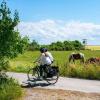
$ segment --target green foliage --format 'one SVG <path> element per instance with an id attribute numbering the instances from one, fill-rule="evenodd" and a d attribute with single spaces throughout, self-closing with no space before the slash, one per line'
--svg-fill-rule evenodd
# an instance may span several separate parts
<path id="1" fill-rule="evenodd" d="M 34 39 L 29 45 L 28 48 L 29 51 L 39 50 L 40 46 Z"/>
<path id="2" fill-rule="evenodd" d="M 39 45 L 34 39 L 33 42 L 29 44 L 28 50 L 32 51 L 39 50 L 40 47 L 44 47 L 50 49 L 48 50 L 59 51 L 63 51 L 76 50 L 80 50 L 84 49 L 84 47 L 81 42 L 77 41 L 79 40 L 71 41 L 66 41 L 62 42 L 60 41 L 54 42 L 49 45 Z"/>
<path id="3" fill-rule="evenodd" d="M 72 45 L 71 41 L 65 41 L 63 42 L 64 46 L 64 50 L 74 50 L 74 46 Z"/>
<path id="4" fill-rule="evenodd" d="M 81 44 L 82 43 L 77 40 L 73 41 L 66 41 L 62 42 L 58 41 L 59 42 L 51 43 L 52 44 L 48 45 L 48 49 L 51 50 L 59 51 L 63 51 L 76 50 L 82 50 L 83 49 L 83 45 Z"/>
<path id="5" fill-rule="evenodd" d="M 81 50 L 85 47 L 77 40 L 73 41 L 72 40 L 72 44 L 75 50 Z"/>
<path id="6" fill-rule="evenodd" d="M 3 70 L 7 70 L 9 67 L 9 61 L 6 59 L 0 58 L 0 71 Z"/>
<path id="7" fill-rule="evenodd" d="M 19 22 L 19 20 L 18 11 L 17 13 L 16 9 L 13 17 L 11 17 L 11 12 L 9 8 L 7 6 L 5 1 L 4 0 L 1 4 L 0 9 L 0 60 L 1 58 L 0 63 L 0 70 L 2 65 L 2 67 L 5 66 L 5 61 L 6 61 L 5 59 L 9 58 L 13 58 L 17 56 L 18 54 L 23 52 L 24 51 L 26 46 L 27 46 L 27 41 L 28 43 L 26 36 L 25 38 L 21 38 L 21 37 L 18 31 L 16 30 L 15 29 L 15 28 Z"/>
<path id="8" fill-rule="evenodd" d="M 21 54 L 28 48 L 29 39 L 26 35 L 26 37 L 21 38 L 21 41 L 20 39 L 18 46 L 17 44 L 18 53 L 22 53 Z"/>
<path id="9" fill-rule="evenodd" d="M 1 80 L 0 81 L 0 100 L 16 100 L 14 99 L 18 100 L 18 97 L 19 99 L 22 95 L 22 91 L 20 86 L 19 85 L 14 79 L 10 78 L 5 78 Z"/>
<path id="10" fill-rule="evenodd" d="M 20 40 L 21 36 L 20 38 L 19 33 L 20 32 L 14 31 L 15 26 L 17 25 L 19 21 L 17 13 L 18 14 L 16 11 L 15 14 L 14 18 L 11 18 L 11 12 L 8 7 L 7 8 L 6 2 L 2 2 L 0 10 L 0 57 L 11 57 L 16 55 L 19 50 L 17 48 L 18 45 L 21 39 Z"/>

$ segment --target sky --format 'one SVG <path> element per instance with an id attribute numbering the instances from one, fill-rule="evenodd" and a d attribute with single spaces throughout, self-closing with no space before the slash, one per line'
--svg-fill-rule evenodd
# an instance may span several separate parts
<path id="1" fill-rule="evenodd" d="M 82 41 L 83 39 L 87 39 L 88 46 L 89 45 L 100 45 L 100 41 L 99 43 L 100 37 L 100 0 L 4 0 L 7 1 L 7 4 L 13 13 L 16 8 L 19 12 L 20 22 L 17 27 L 19 31 L 22 36 L 28 36 L 32 42 L 33 39 L 34 40 L 35 40 L 41 44 L 49 44 L 52 42 L 70 40 L 77 40 Z M 0 0 L 0 4 L 1 2 L 3 0 Z"/>

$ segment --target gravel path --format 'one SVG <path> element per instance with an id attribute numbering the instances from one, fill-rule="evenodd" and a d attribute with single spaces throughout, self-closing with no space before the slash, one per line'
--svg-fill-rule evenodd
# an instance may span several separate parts
<path id="1" fill-rule="evenodd" d="M 72 78 L 60 77 L 58 81 L 55 85 L 48 85 L 47 82 L 43 81 L 42 82 L 40 81 L 41 82 L 37 85 L 35 85 L 35 88 L 50 89 L 56 89 L 67 90 L 78 91 L 88 93 L 100 93 L 100 81 L 95 80 L 91 80 L 79 79 Z M 7 75 L 8 73 L 9 77 L 12 77 L 16 79 L 17 81 L 18 79 L 18 81 L 21 85 L 25 83 L 27 83 L 27 74 L 22 73 L 8 72 Z"/>

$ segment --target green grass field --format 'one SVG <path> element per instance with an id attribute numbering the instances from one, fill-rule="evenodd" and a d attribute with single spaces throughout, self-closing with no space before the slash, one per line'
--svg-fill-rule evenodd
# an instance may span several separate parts
<path id="1" fill-rule="evenodd" d="M 90 65 L 86 66 L 82 64 L 81 65 L 79 61 L 76 61 L 76 62 L 75 66 L 73 63 L 71 64 L 68 63 L 68 58 L 71 52 L 72 53 L 73 51 L 55 51 L 51 51 L 52 55 L 53 55 L 55 60 L 54 65 L 58 65 L 60 69 L 60 74 L 63 76 L 75 77 L 79 77 L 86 78 L 91 77 L 92 72 L 93 74 L 94 75 L 95 73 L 96 72 L 97 76 L 96 75 L 94 76 L 93 75 L 93 79 L 100 79 L 100 66 L 94 65 Z M 22 55 L 20 55 L 16 58 L 10 61 L 11 69 L 9 70 L 20 72 L 27 72 L 27 71 L 30 67 L 35 66 L 33 63 L 34 60 L 38 57 L 40 53 L 37 51 L 32 52 L 28 51 L 26 52 Z M 98 51 L 84 50 L 86 51 L 75 51 L 73 52 L 81 52 L 85 54 L 85 59 L 89 58 L 90 57 L 100 57 L 100 53 L 99 49 Z M 85 75 L 89 73 L 89 74 L 91 76 Z M 85 74 L 83 77 L 82 74 Z M 94 77 L 98 77 L 99 78 L 96 78 Z M 86 69 L 87 68 L 89 69 Z M 88 71 L 90 72 L 87 72 Z"/>

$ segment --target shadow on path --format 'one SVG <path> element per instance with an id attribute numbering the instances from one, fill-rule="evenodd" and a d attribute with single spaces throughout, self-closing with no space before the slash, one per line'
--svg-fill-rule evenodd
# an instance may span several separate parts
<path id="1" fill-rule="evenodd" d="M 27 81 L 22 83 L 21 86 L 23 88 L 28 88 L 41 86 L 39 87 L 45 87 L 53 84 L 47 83 L 43 80 L 39 79 L 35 79 L 37 80 L 27 80 Z"/>

